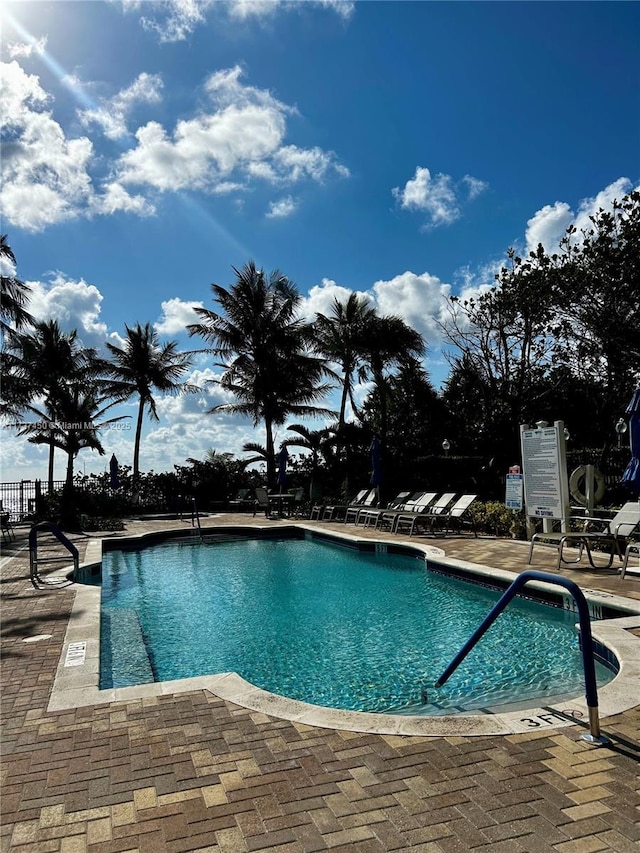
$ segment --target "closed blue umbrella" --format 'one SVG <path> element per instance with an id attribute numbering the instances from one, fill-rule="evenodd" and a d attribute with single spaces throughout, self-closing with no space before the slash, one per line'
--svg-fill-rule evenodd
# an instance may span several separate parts
<path id="1" fill-rule="evenodd" d="M 372 468 L 370 480 L 370 484 L 373 486 L 379 487 L 382 482 L 381 449 L 379 439 L 375 435 L 370 446 Z"/>
<path id="2" fill-rule="evenodd" d="M 631 459 L 621 478 L 621 482 L 635 492 L 640 493 L 640 386 L 635 391 L 633 396 L 625 412 L 629 415 L 629 426 Z"/>
<path id="3" fill-rule="evenodd" d="M 119 475 L 119 463 L 114 453 L 110 460 L 109 466 L 110 474 L 110 487 L 117 490 L 120 486 Z"/>
<path id="4" fill-rule="evenodd" d="M 286 446 L 282 445 L 280 449 L 279 456 L 278 483 L 281 492 L 286 483 L 287 479 L 286 469 L 287 471 L 288 452 Z"/>

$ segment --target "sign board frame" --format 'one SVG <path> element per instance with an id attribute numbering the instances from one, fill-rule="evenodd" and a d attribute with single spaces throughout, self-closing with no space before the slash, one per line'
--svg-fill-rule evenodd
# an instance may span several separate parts
<path id="1" fill-rule="evenodd" d="M 520 430 L 524 487 L 524 498 L 528 533 L 532 536 L 534 520 L 542 520 L 544 533 L 552 530 L 554 521 L 559 521 L 563 531 L 567 529 L 567 524 L 570 513 L 570 506 L 566 454 L 566 442 L 563 421 L 556 421 L 553 426 L 531 428 L 527 425 L 521 425 Z"/>

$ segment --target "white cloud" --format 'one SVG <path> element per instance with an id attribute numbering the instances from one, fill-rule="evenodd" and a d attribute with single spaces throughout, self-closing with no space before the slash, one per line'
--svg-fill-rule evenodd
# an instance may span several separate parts
<path id="1" fill-rule="evenodd" d="M 107 337 L 107 325 L 99 320 L 103 297 L 97 286 L 87 283 L 82 279 L 75 281 L 68 279 L 61 273 L 56 273 L 49 285 L 38 282 L 26 282 L 32 290 L 29 310 L 36 320 L 57 320 L 62 330 L 68 332 L 77 329 L 80 340 L 86 346 L 100 347 Z"/>
<path id="2" fill-rule="evenodd" d="M 141 9 L 152 14 L 156 13 L 156 17 L 150 17 L 146 14 L 140 18 L 140 22 L 144 28 L 154 32 L 161 42 L 173 42 L 185 40 L 196 28 L 200 24 L 205 23 L 207 10 L 213 5 L 213 0 L 123 0 L 123 8 L 127 11 L 136 12 Z"/>
<path id="3" fill-rule="evenodd" d="M 576 214 L 567 202 L 556 201 L 553 205 L 546 205 L 537 211 L 532 218 L 528 220 L 525 236 L 527 251 L 534 251 L 540 242 L 547 252 L 551 253 L 557 250 L 568 226 L 572 224 L 576 227 L 578 233 L 573 237 L 574 241 L 579 241 L 581 232 L 589 230 L 592 226 L 590 218 L 600 209 L 611 210 L 614 201 L 619 200 L 634 189 L 632 182 L 627 178 L 622 177 L 611 183 L 592 198 L 583 199 L 579 204 Z"/>
<path id="4" fill-rule="evenodd" d="M 483 192 L 488 189 L 488 183 L 479 179 L 473 177 L 469 175 L 465 175 L 462 180 L 463 183 L 467 185 L 469 199 L 472 200 Z"/>
<path id="5" fill-rule="evenodd" d="M 319 313 L 330 316 L 334 302 L 336 299 L 340 302 L 345 302 L 353 291 L 346 287 L 339 285 L 334 281 L 327 278 L 323 278 L 321 284 L 313 286 L 309 291 L 307 296 L 302 299 L 300 308 L 300 312 L 303 317 L 309 321 L 314 320 L 317 313 Z M 371 294 L 359 292 L 359 295 L 371 298 Z"/>
<path id="6" fill-rule="evenodd" d="M 6 49 L 10 58 L 27 58 L 37 54 L 39 56 L 45 53 L 47 44 L 47 36 L 37 39 L 33 38 L 29 43 L 23 43 L 15 42 L 7 44 Z"/>
<path id="7" fill-rule="evenodd" d="M 140 196 L 134 196 L 116 182 L 106 182 L 103 194 L 96 193 L 89 169 L 94 165 L 94 151 L 92 143 L 87 137 L 69 139 L 62 128 L 45 108 L 50 100 L 36 76 L 28 74 L 15 62 L 1 64 L 0 111 L 4 118 L 3 175 L 0 198 L 5 221 L 29 231 L 39 231 L 57 223 L 95 214 L 112 214 L 119 210 L 146 216 L 154 212 L 153 206 Z"/>
<path id="8" fill-rule="evenodd" d="M 286 117 L 295 110 L 276 100 L 269 91 L 243 85 L 240 65 L 211 74 L 204 86 L 214 102 L 214 110 L 179 122 L 171 135 L 158 122 L 150 122 L 136 131 L 137 147 L 123 154 L 117 166 L 118 180 L 121 184 L 148 185 L 162 191 L 197 190 L 208 192 L 229 191 L 257 179 L 280 185 L 290 184 L 306 179 L 321 181 L 331 172 L 341 177 L 349 176 L 348 169 L 337 162 L 335 155 L 317 148 L 301 149 L 294 145 L 283 145 L 286 129 Z"/>
<path id="9" fill-rule="evenodd" d="M 378 312 L 383 315 L 397 315 L 410 326 L 422 334 L 427 344 L 431 345 L 441 340 L 440 322 L 444 319 L 446 303 L 451 292 L 451 286 L 443 282 L 437 277 L 425 272 L 420 274 L 407 271 L 387 281 L 383 280 L 377 281 L 372 288 Z"/>
<path id="10" fill-rule="evenodd" d="M 199 322 L 200 318 L 194 309 L 203 307 L 203 301 L 184 301 L 177 297 L 161 302 L 162 312 L 162 316 L 160 320 L 153 325 L 159 334 L 173 335 L 185 333 L 187 325 Z"/>
<path id="11" fill-rule="evenodd" d="M 145 13 L 139 20 L 144 28 L 155 33 L 162 43 L 182 41 L 188 38 L 200 24 L 205 22 L 209 10 L 213 7 L 224 10 L 230 19 L 245 22 L 250 19 L 261 21 L 274 17 L 277 13 L 302 9 L 307 6 L 316 6 L 332 10 L 342 18 L 347 21 L 353 13 L 355 4 L 350 0 L 306 0 L 302 3 L 285 0 L 228 0 L 222 2 L 211 0 L 122 0 L 125 11 L 137 12 L 143 9 Z"/>
<path id="12" fill-rule="evenodd" d="M 120 184 L 116 182 L 103 184 L 103 196 L 92 196 L 90 204 L 90 210 L 103 215 L 111 215 L 117 212 L 133 213 L 139 216 L 150 216 L 156 213 L 155 206 L 141 195 L 132 195 Z"/>
<path id="13" fill-rule="evenodd" d="M 48 225 L 76 217 L 78 208 L 86 205 L 91 196 L 91 181 L 87 169 L 93 155 L 92 143 L 85 137 L 68 140 L 59 124 L 43 108 L 49 100 L 35 75 L 27 75 L 17 62 L 1 63 L 0 110 L 4 121 L 3 178 L 0 190 L 0 202 L 5 220 L 28 230 L 41 230 Z"/>
<path id="14" fill-rule="evenodd" d="M 127 122 L 128 116 L 138 103 L 160 103 L 163 84 L 160 76 L 145 73 L 141 73 L 130 86 L 109 99 L 105 99 L 99 107 L 79 111 L 79 117 L 82 124 L 86 127 L 96 124 L 101 127 L 105 135 L 111 139 L 116 140 L 128 135 Z"/>
<path id="15" fill-rule="evenodd" d="M 396 187 L 391 191 L 403 210 L 424 212 L 427 216 L 427 221 L 423 227 L 428 228 L 451 224 L 461 216 L 461 184 L 466 186 L 469 201 L 489 187 L 487 183 L 466 174 L 458 186 L 451 176 L 440 172 L 433 177 L 429 168 L 417 166 L 413 179 L 408 180 L 404 188 Z"/>
<path id="16" fill-rule="evenodd" d="M 526 238 L 527 251 L 534 251 L 540 243 L 548 249 L 557 248 L 560 240 L 575 216 L 567 203 L 557 201 L 552 205 L 546 205 L 535 213 L 533 217 L 527 221 Z"/>
<path id="17" fill-rule="evenodd" d="M 5 221 L 30 231 L 40 231 L 51 225 L 81 217 L 122 213 L 144 216 L 155 214 L 154 202 L 146 196 L 150 192 L 202 191 L 211 194 L 241 193 L 258 182 L 284 187 L 303 181 L 321 182 L 329 175 L 345 178 L 350 174 L 333 152 L 314 147 L 306 149 L 285 142 L 288 117 L 297 111 L 277 100 L 269 91 L 243 84 L 240 65 L 211 74 L 204 86 L 212 101 L 211 110 L 178 122 L 172 132 L 153 120 L 136 130 L 135 143 L 112 163 L 101 151 L 98 157 L 89 137 L 70 138 L 48 109 L 49 99 L 36 76 L 26 74 L 16 61 L 1 64 L 0 110 L 4 119 L 3 174 L 0 198 Z M 122 139 L 127 132 L 127 120 L 134 105 L 158 101 L 162 81 L 156 76 L 142 73 L 133 83 L 108 102 L 79 112 L 86 125 L 99 124 L 109 138 Z M 272 215 L 292 212 L 291 204 L 276 206 Z M 80 87 L 74 84 L 73 90 L 84 104 L 89 100 L 79 95 Z M 100 182 L 98 170 L 107 176 Z"/>
<path id="18" fill-rule="evenodd" d="M 267 213 L 264 215 L 268 218 L 285 218 L 294 213 L 298 206 L 298 203 L 290 195 L 275 202 L 270 202 Z"/>

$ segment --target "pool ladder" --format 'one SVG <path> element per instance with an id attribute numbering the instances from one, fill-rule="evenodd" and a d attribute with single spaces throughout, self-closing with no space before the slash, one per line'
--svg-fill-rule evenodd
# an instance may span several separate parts
<path id="1" fill-rule="evenodd" d="M 601 734 L 599 722 L 597 689 L 590 617 L 588 604 L 582 591 L 572 580 L 547 573 L 529 570 L 521 573 L 508 588 L 494 607 L 447 667 L 435 683 L 436 688 L 441 687 L 464 659 L 517 593 L 525 584 L 532 580 L 545 582 L 562 586 L 572 595 L 578 609 L 580 630 L 580 643 L 582 655 L 585 684 L 586 702 L 589 714 L 589 723 L 590 733 L 583 735 L 582 739 L 594 745 L 602 745 L 610 742 L 609 738 Z M 422 690 L 423 703 L 426 698 L 426 690 Z"/>

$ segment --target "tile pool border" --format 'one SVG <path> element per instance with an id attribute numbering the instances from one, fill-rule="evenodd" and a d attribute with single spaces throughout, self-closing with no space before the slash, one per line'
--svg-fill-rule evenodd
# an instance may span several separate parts
<path id="1" fill-rule="evenodd" d="M 101 587 L 75 583 L 75 597 L 47 711 L 58 711 L 98 704 L 133 701 L 204 689 L 227 701 L 254 711 L 306 725 L 373 734 L 439 736 L 479 736 L 523 733 L 580 724 L 587 725 L 588 711 L 584 697 L 576 697 L 553 704 L 494 713 L 448 715 L 423 717 L 339 710 L 322 707 L 280 696 L 261 689 L 232 672 L 119 688 L 99 689 L 100 622 Z M 611 716 L 640 705 L 640 638 L 630 632 L 640 628 L 640 610 L 637 602 L 594 590 L 583 590 L 591 608 L 626 614 L 592 623 L 593 639 L 618 660 L 619 672 L 612 681 L 598 690 L 600 718 Z M 272 527 L 229 525 L 217 527 L 206 533 L 213 537 L 240 533 L 250 538 L 309 538 L 337 542 L 361 550 L 423 555 L 429 567 L 484 584 L 506 588 L 515 578 L 514 574 L 499 569 L 450 558 L 440 549 L 426 544 L 364 539 L 346 533 L 321 530 L 301 523 Z M 112 539 L 90 540 L 81 569 L 86 571 L 100 566 L 103 551 L 142 547 L 170 539 L 185 538 L 184 529 L 151 532 Z M 556 606 L 566 606 L 567 595 L 554 586 L 536 581 L 526 587 L 543 598 L 556 598 Z"/>

